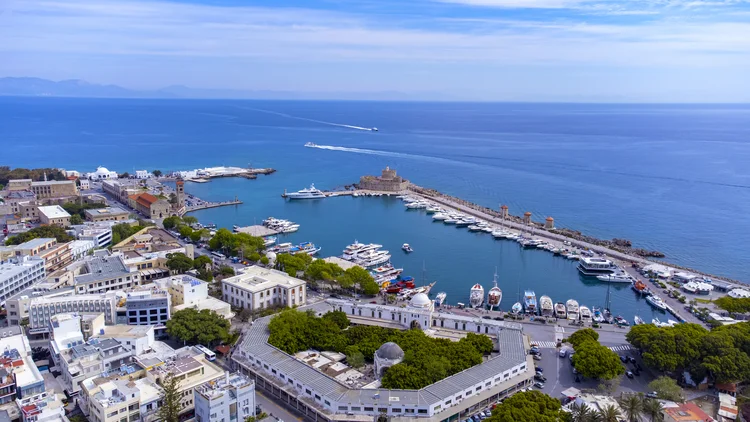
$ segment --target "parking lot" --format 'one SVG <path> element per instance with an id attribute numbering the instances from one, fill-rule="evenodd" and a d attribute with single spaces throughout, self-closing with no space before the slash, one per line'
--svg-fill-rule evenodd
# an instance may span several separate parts
<path id="1" fill-rule="evenodd" d="M 561 392 L 570 387 L 574 387 L 580 390 L 591 390 L 596 391 L 601 381 L 580 377 L 580 382 L 575 382 L 576 376 L 573 372 L 573 367 L 569 358 L 572 349 L 568 348 L 565 358 L 560 357 L 558 349 L 541 348 L 540 352 L 541 360 L 535 360 L 536 367 L 542 369 L 543 376 L 547 378 L 541 391 L 555 398 L 561 398 Z M 640 375 L 629 378 L 625 375 L 621 375 L 620 384 L 615 393 L 616 396 L 621 392 L 648 392 L 647 384 L 656 377 L 643 365 L 636 351 L 617 352 L 621 356 L 634 357 L 641 368 Z M 628 371 L 633 371 L 636 365 L 632 363 L 623 364 Z"/>

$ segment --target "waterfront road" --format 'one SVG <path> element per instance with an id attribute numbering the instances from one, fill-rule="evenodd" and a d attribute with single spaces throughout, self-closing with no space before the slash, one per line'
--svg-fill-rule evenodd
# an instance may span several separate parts
<path id="1" fill-rule="evenodd" d="M 256 389 L 256 404 L 260 407 L 261 411 L 266 413 L 273 420 L 288 422 L 291 421 L 301 421 L 303 420 L 302 416 L 296 415 L 292 413 L 272 399 L 260 391 Z"/>

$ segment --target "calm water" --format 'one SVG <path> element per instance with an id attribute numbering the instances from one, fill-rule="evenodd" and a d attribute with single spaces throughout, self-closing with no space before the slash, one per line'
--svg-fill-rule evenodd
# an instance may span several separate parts
<path id="1" fill-rule="evenodd" d="M 375 174 L 388 164 L 413 182 L 493 207 L 506 202 L 514 215 L 530 210 L 537 221 L 553 215 L 558 226 L 571 227 L 602 238 L 625 237 L 638 246 L 664 251 L 670 261 L 747 281 L 750 259 L 743 246 L 750 243 L 750 224 L 745 217 L 750 205 L 750 106 L 723 106 L 519 104 L 121 100 L 0 98 L 1 164 L 30 167 L 53 166 L 92 172 L 98 164 L 120 172 L 147 169 L 175 170 L 220 165 L 275 167 L 278 173 L 255 180 L 225 179 L 203 184 L 188 184 L 188 191 L 208 200 L 243 199 L 242 206 L 202 211 L 196 217 L 224 226 L 253 224 L 270 215 L 295 220 L 303 226 L 289 241 L 311 240 L 323 247 L 322 256 L 335 255 L 355 240 L 380 243 L 393 252 L 395 263 L 420 280 L 424 265 L 429 281 L 436 280 L 450 302 L 467 301 L 469 287 L 479 280 L 488 291 L 496 266 L 504 296 L 502 306 L 507 309 L 516 299 L 518 289 L 530 288 L 559 302 L 572 297 L 589 306 L 602 304 L 607 286 L 579 279 L 573 263 L 541 251 L 521 251 L 517 244 L 435 223 L 421 212 L 405 211 L 399 200 L 380 198 L 331 198 L 319 201 L 286 202 L 279 197 L 284 189 L 298 190 L 314 182 L 318 188 L 329 189 L 357 181 L 361 174 Z M 614 309 L 630 319 L 634 313 L 648 314 L 648 305 L 637 301 L 628 287 L 613 288 Z M 310 149 L 301 146 L 309 141 L 339 150 Z M 406 241 L 416 250 L 407 257 L 398 249 Z M 377 133 L 333 124 L 380 128 Z"/>

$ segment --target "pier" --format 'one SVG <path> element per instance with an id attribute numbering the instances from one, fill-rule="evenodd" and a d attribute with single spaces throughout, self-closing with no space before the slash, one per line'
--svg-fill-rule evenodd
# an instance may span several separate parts
<path id="1" fill-rule="evenodd" d="M 280 232 L 269 228 L 265 226 L 261 225 L 253 225 L 251 226 L 241 227 L 237 227 L 233 230 L 238 233 L 243 233 L 248 234 L 252 236 L 258 237 L 262 237 L 279 234 Z"/>
<path id="2" fill-rule="evenodd" d="M 217 167 L 213 167 L 183 171 L 176 171 L 171 174 L 175 177 L 180 177 L 187 181 L 199 183 L 205 183 L 214 178 L 233 177 L 243 177 L 249 179 L 256 179 L 258 175 L 269 175 L 277 171 L 272 168 L 255 168 L 249 167 L 245 168 L 239 167 L 234 167 L 221 166 Z"/>
<path id="3" fill-rule="evenodd" d="M 201 210 L 206 209 L 221 207 L 225 206 L 238 205 L 244 203 L 241 201 L 236 199 L 231 201 L 215 202 L 204 202 L 199 205 L 189 206 L 191 207 L 185 207 L 184 212 L 183 210 L 183 215 L 187 213 Z"/>

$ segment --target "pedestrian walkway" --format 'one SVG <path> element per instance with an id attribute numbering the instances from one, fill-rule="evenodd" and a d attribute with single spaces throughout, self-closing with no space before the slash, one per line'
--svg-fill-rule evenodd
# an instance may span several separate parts
<path id="1" fill-rule="evenodd" d="M 634 350 L 632 346 L 628 344 L 624 345 L 614 346 L 608 347 L 612 350 L 616 352 L 621 351 L 625 351 Z"/>
<path id="2" fill-rule="evenodd" d="M 556 343 L 549 341 L 536 341 L 532 340 L 531 344 L 536 344 L 540 348 L 548 349 L 552 349 L 556 348 Z M 613 346 L 608 346 L 609 349 L 616 352 L 634 350 L 632 346 L 628 344 Z"/>

